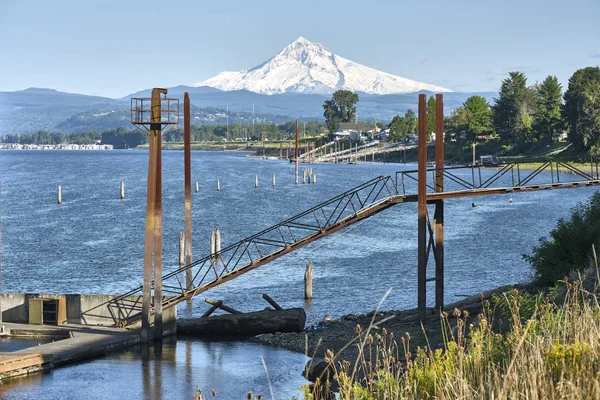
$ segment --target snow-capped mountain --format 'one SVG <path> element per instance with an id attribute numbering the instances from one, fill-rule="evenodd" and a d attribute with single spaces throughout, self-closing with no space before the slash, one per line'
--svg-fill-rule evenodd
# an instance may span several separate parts
<path id="1" fill-rule="evenodd" d="M 195 84 L 192 86 L 208 86 L 226 91 L 239 90 L 243 89 L 262 94 L 273 94 L 289 92 L 328 94 L 340 89 L 363 92 L 371 94 L 385 94 L 408 93 L 424 90 L 435 92 L 451 92 L 449 89 L 412 80 L 386 73 L 351 61 L 335 54 L 321 44 L 312 42 L 300 36 L 298 39 L 286 47 L 277 55 L 264 63 L 253 68 L 237 72 L 233 71 L 222 72 L 214 77 Z"/>

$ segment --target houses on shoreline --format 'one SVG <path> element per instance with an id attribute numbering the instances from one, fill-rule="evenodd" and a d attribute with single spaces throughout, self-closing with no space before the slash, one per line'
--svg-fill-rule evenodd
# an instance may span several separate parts
<path id="1" fill-rule="evenodd" d="M 29 144 L 7 143 L 0 143 L 0 149 L 28 150 L 113 150 L 113 144 L 66 144 L 68 143 L 60 144 Z"/>

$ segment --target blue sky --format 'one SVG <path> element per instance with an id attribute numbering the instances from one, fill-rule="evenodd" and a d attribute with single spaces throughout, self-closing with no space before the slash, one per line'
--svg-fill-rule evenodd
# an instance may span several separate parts
<path id="1" fill-rule="evenodd" d="M 239 70 L 252 67 L 270 58 L 299 36 L 321 43 L 339 55 L 389 73 L 461 91 L 496 91 L 509 70 L 519 70 L 526 73 L 530 83 L 543 80 L 549 74 L 556 75 L 565 87 L 570 76 L 577 68 L 600 65 L 600 0 L 594 0 L 501 0 L 357 1 L 317 0 L 290 1 L 278 0 L 226 1 L 42 0 L 0 0 L 0 91 L 20 90 L 29 87 L 45 87 L 71 92 L 118 97 L 149 87 L 168 87 L 201 81 L 225 70 Z"/>

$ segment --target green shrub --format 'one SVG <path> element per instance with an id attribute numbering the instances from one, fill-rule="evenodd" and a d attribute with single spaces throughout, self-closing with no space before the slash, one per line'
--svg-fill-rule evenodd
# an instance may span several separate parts
<path id="1" fill-rule="evenodd" d="M 535 279 L 538 284 L 551 285 L 567 276 L 572 272 L 578 270 L 583 270 L 589 263 L 592 250 L 592 246 L 600 242 L 600 192 L 595 192 L 587 202 L 578 204 L 573 210 L 569 220 L 562 219 L 558 221 L 557 227 L 550 232 L 550 241 L 543 237 L 539 239 L 539 245 L 534 247 L 532 256 L 523 255 L 524 259 L 530 263 L 535 271 Z"/>

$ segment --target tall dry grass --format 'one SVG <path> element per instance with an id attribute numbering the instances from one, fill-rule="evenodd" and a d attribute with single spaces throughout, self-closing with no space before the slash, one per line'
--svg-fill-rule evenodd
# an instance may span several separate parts
<path id="1" fill-rule="evenodd" d="M 600 306 L 595 295 L 585 290 L 580 283 L 565 282 L 560 301 L 556 302 L 547 297 L 522 294 L 516 291 L 504 295 L 491 303 L 485 303 L 483 312 L 474 319 L 459 310 L 450 315 L 444 314 L 441 318 L 444 340 L 443 349 L 432 350 L 428 347 L 413 349 L 409 335 L 398 338 L 384 330 L 373 335 L 371 326 L 364 330 L 357 326 L 356 346 L 360 349 L 357 362 L 338 361 L 330 350 L 325 357 L 333 374 L 334 385 L 339 387 L 339 399 L 499 399 L 600 399 Z M 313 389 L 305 388 L 305 398 L 312 400 L 331 398 L 326 392 L 327 385 L 316 384 Z M 507 330 L 500 333 L 502 325 Z"/>

